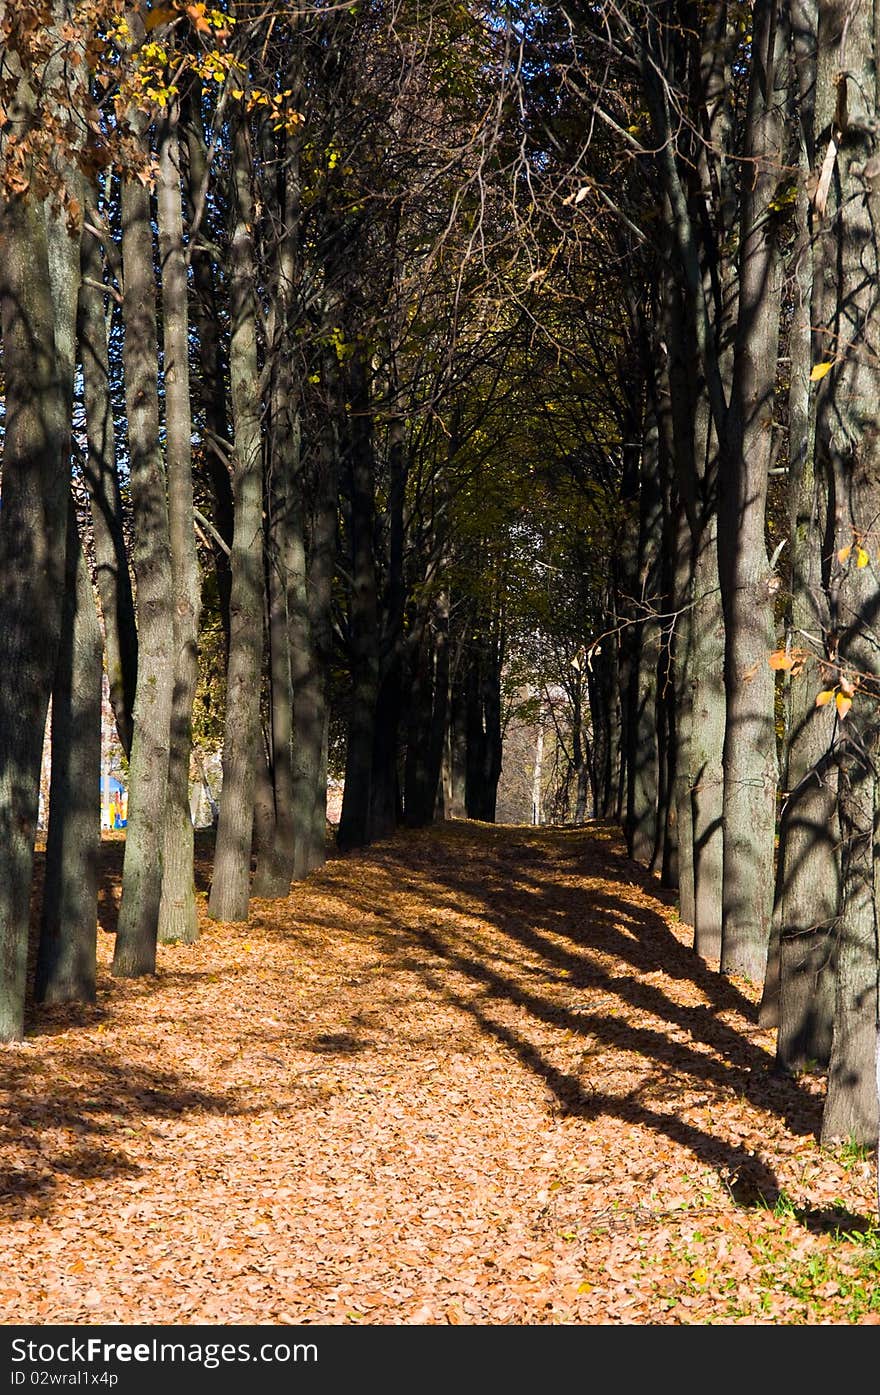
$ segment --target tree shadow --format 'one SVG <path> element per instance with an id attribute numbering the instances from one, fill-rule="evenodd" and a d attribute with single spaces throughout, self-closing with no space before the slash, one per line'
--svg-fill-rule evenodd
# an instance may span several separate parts
<path id="1" fill-rule="evenodd" d="M 680 941 L 647 896 L 669 905 L 656 880 L 610 846 L 583 833 L 522 836 L 522 830 L 486 830 L 466 825 L 427 834 L 418 848 L 408 836 L 369 855 L 387 873 L 387 893 L 365 886 L 362 894 L 349 887 L 347 904 L 378 919 L 395 966 L 419 975 L 429 991 L 475 1021 L 481 1032 L 501 1044 L 545 1084 L 560 1115 L 592 1119 L 607 1116 L 648 1129 L 686 1148 L 700 1161 L 715 1170 L 739 1206 L 773 1206 L 782 1195 L 774 1167 L 753 1148 L 677 1114 L 678 1097 L 696 1088 L 716 1093 L 722 1110 L 732 1095 L 780 1117 L 793 1134 L 818 1136 L 822 1101 L 794 1077 L 779 1074 L 772 1055 L 751 1037 L 757 1008 L 734 983 L 716 973 Z M 616 1092 L 589 1078 L 591 1053 L 610 1049 L 635 1056 L 632 1086 Z M 807 1229 L 866 1229 L 871 1223 L 851 1214 L 802 1208 L 799 1218 Z M 553 1030 L 584 1040 L 582 1064 L 575 1072 L 560 1069 L 551 1058 Z M 690 983 L 707 1001 L 694 1005 L 678 1002 L 663 989 L 666 977 Z M 619 1008 L 651 1015 L 652 1021 L 625 1021 Z M 408 911 L 402 917 L 398 891 L 408 893 Z"/>
<path id="2" fill-rule="evenodd" d="M 235 1114 L 244 1112 L 232 1095 L 191 1089 L 174 1071 L 138 1065 L 137 1069 L 101 1059 L 96 1053 L 65 1057 L 63 1075 L 52 1075 L 51 1062 L 34 1058 L 27 1048 L 9 1049 L 0 1056 L 0 1143 L 14 1160 L 0 1171 L 0 1215 L 9 1221 L 22 1215 L 49 1214 L 60 1178 L 82 1181 L 140 1175 L 142 1170 L 135 1154 L 143 1128 L 152 1120 L 178 1118 L 192 1114 Z"/>

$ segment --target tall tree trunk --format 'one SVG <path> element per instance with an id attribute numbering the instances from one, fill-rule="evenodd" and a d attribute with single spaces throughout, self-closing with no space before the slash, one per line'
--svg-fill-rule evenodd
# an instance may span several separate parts
<path id="1" fill-rule="evenodd" d="M 72 497 L 68 507 L 65 572 L 65 589 L 60 642 L 52 694 L 50 807 L 41 924 L 35 991 L 37 999 L 52 1002 L 75 1000 L 92 1001 L 95 995 L 100 807 L 102 644 L 90 578 L 80 545 Z M 80 235 L 71 236 L 68 226 L 47 207 L 48 272 L 55 317 L 55 351 L 66 400 L 72 403 L 76 363 L 77 309 L 81 262 Z M 80 178 L 68 171 L 68 187 L 79 192 Z"/>
<path id="2" fill-rule="evenodd" d="M 822 1125 L 823 1142 L 846 1138 L 874 1146 L 878 1137 L 878 1103 L 876 1091 L 878 915 L 876 898 L 877 784 L 880 755 L 878 656 L 876 633 L 880 580 L 875 541 L 880 505 L 880 432 L 876 421 L 880 387 L 880 313 L 878 309 L 880 192 L 871 172 L 877 104 L 877 36 L 873 6 L 857 6 L 844 12 L 830 4 L 820 6 L 818 107 L 830 82 L 836 90 L 836 114 L 830 138 L 840 145 L 828 212 L 836 248 L 837 296 L 834 321 L 822 325 L 835 359 L 818 393 L 817 451 L 832 480 L 835 531 L 830 580 L 830 622 L 827 688 L 834 686 L 839 725 L 838 740 L 842 903 L 838 928 L 836 1001 L 827 1094 Z"/>
<path id="3" fill-rule="evenodd" d="M 122 185 L 122 247 L 124 282 L 123 314 L 125 335 L 123 346 L 134 535 L 133 558 L 136 584 L 139 652 L 129 779 L 130 784 L 120 912 L 112 970 L 117 976 L 130 977 L 154 973 L 163 875 L 163 850 L 174 678 L 174 607 L 168 513 L 160 438 L 160 421 L 157 385 L 158 345 L 150 195 L 138 179 L 129 177 Z"/>
<path id="4" fill-rule="evenodd" d="M 294 703 L 296 858 L 294 875 L 299 879 L 324 863 L 326 856 L 327 812 L 327 780 L 329 721 L 327 677 L 332 651 L 332 611 L 336 553 L 338 497 L 338 417 L 330 406 L 319 451 L 307 581 L 307 612 L 301 619 L 301 634 L 308 634 L 308 648 L 297 679 L 303 697 Z M 340 386 L 335 349 L 324 353 L 323 383 L 331 405 L 339 402 Z"/>
<path id="5" fill-rule="evenodd" d="M 770 573 L 765 544 L 766 488 L 771 457 L 782 276 L 782 264 L 771 206 L 783 161 L 785 94 L 784 28 L 778 0 L 756 0 L 753 15 L 753 41 L 741 206 L 739 314 L 730 405 L 720 478 L 719 527 L 719 572 L 725 616 L 726 727 L 724 740 L 722 970 L 762 981 L 766 965 L 772 908 L 777 770 L 774 718 L 775 679 L 767 661 L 775 635 L 773 600 L 777 583 Z"/>
<path id="6" fill-rule="evenodd" d="M 69 491 L 71 403 L 65 389 L 63 360 L 56 349 L 45 213 L 33 190 L 5 197 L 0 206 L 0 294 L 5 382 L 5 409 L 0 547 L 0 731 L 0 1042 L 15 1040 L 23 1035 L 30 895 L 44 730 L 59 641 L 65 584 L 66 533 Z M 22 72 L 7 114 L 9 123 L 0 150 L 6 156 L 9 137 L 25 127 L 32 116 L 34 93 L 28 74 Z M 15 71 L 16 57 L 6 49 L 1 56 Z"/>
<path id="7" fill-rule="evenodd" d="M 673 665 L 675 716 L 677 735 L 677 757 L 671 800 L 674 810 L 677 852 L 676 867 L 680 919 L 685 925 L 694 926 L 694 846 L 692 816 L 690 765 L 692 718 L 692 691 L 690 678 L 693 662 L 692 646 L 693 624 L 691 561 L 693 542 L 686 519 L 681 519 L 677 539 L 675 600 L 677 609 L 673 634 Z"/>
<path id="8" fill-rule="evenodd" d="M 760 1015 L 762 1026 L 777 1026 L 777 1061 L 790 1070 L 827 1068 L 831 1050 L 835 989 L 835 934 L 840 894 L 839 827 L 836 765 L 831 751 L 835 713 L 830 706 L 815 708 L 814 669 L 794 676 L 788 686 L 786 786 L 780 817 L 773 933 Z M 813 287 L 809 197 L 805 182 L 815 157 L 810 120 L 815 78 L 815 15 L 812 6 L 793 6 L 792 25 L 800 89 L 801 183 L 796 210 L 798 233 L 794 249 L 794 295 L 790 330 L 789 455 L 791 598 L 788 633 L 790 650 L 806 654 L 807 636 L 829 631 L 828 605 L 824 587 L 823 560 L 828 534 L 828 491 L 825 473 L 816 471 L 814 457 L 815 433 L 810 393 L 813 341 L 811 307 Z"/>
<path id="9" fill-rule="evenodd" d="M 663 515 L 659 429 L 655 403 L 649 393 L 640 470 L 638 571 L 639 579 L 638 606 L 646 618 L 635 627 L 634 660 L 635 671 L 630 770 L 628 784 L 628 825 L 630 856 L 647 866 L 652 862 L 658 837 L 659 793 L 658 697 L 657 686 L 661 631 L 660 622 L 649 613 L 657 610 L 660 597 L 660 573 Z"/>
<path id="10" fill-rule="evenodd" d="M 691 823 L 693 842 L 694 910 L 694 946 L 700 957 L 714 962 L 720 959 L 722 940 L 722 807 L 723 801 L 722 756 L 725 727 L 725 708 L 723 675 L 724 629 L 719 594 L 717 560 L 717 519 L 710 511 L 701 536 L 696 545 L 688 671 L 689 703 L 688 777 L 691 800 Z"/>
<path id="11" fill-rule="evenodd" d="M 463 681 L 457 672 L 451 689 L 449 732 L 447 747 L 448 773 L 448 792 L 444 799 L 444 818 L 467 818 L 466 797 L 466 758 L 467 750 L 466 699 Z"/>
<path id="12" fill-rule="evenodd" d="M 404 436 L 404 423 L 401 415 L 393 415 L 388 428 L 389 517 L 388 570 L 380 644 L 380 688 L 378 697 L 371 786 L 371 824 L 374 836 L 383 837 L 392 834 L 399 818 L 400 796 L 398 773 L 399 732 L 403 703 L 404 667 L 407 646 L 404 635 L 405 586 L 404 567 L 404 545 L 405 535 L 404 512 L 407 469 Z"/>
<path id="13" fill-rule="evenodd" d="M 96 236 L 86 228 L 82 241 L 82 279 L 80 284 L 78 329 L 83 380 L 87 454 L 84 470 L 90 501 L 97 588 L 101 603 L 109 692 L 120 742 L 127 757 L 131 755 L 133 710 L 137 677 L 137 634 L 134 605 L 123 524 L 121 493 L 117 466 L 115 431 L 110 389 L 107 332 L 102 286 L 104 275 L 100 244 Z M 96 211 L 93 200 L 89 211 L 92 216 Z"/>
<path id="14" fill-rule="evenodd" d="M 192 426 L 189 380 L 189 332 L 187 302 L 187 276 L 184 252 L 177 106 L 173 105 L 163 124 L 160 139 L 158 195 L 159 243 L 162 287 L 165 407 L 169 534 L 174 602 L 173 622 L 174 678 L 171 716 L 167 800 L 164 832 L 163 879 L 158 932 L 161 942 L 193 942 L 198 936 L 194 878 L 194 834 L 189 795 L 193 703 L 198 679 L 198 638 L 200 603 L 200 583 L 193 517 Z"/>
<path id="15" fill-rule="evenodd" d="M 450 604 L 448 591 L 443 590 L 436 597 L 433 608 L 433 695 L 430 726 L 428 736 L 428 785 L 431 807 L 427 821 L 432 820 L 440 786 L 444 749 L 450 709 L 450 648 L 449 644 Z"/>
<path id="16" fill-rule="evenodd" d="M 659 781 L 658 794 L 658 836 L 651 867 L 660 873 L 661 886 L 676 888 L 679 882 L 679 840 L 677 788 L 677 767 L 679 756 L 679 736 L 676 702 L 675 643 L 679 516 L 682 512 L 673 476 L 674 444 L 672 433 L 672 414 L 665 374 L 656 377 L 661 449 L 663 496 L 663 520 L 660 574 L 662 620 L 660 624 L 658 668 L 657 672 Z"/>
<path id="17" fill-rule="evenodd" d="M 187 210 L 191 227 L 201 210 L 201 225 L 195 232 L 189 248 L 193 287 L 192 322 L 196 334 L 199 371 L 196 381 L 197 398 L 204 420 L 204 467 L 212 498 L 214 521 L 220 540 L 212 539 L 212 549 L 218 589 L 221 619 L 228 658 L 230 634 L 231 556 L 234 525 L 233 499 L 229 465 L 230 435 L 226 388 L 228 369 L 221 329 L 222 319 L 217 292 L 213 258 L 205 243 L 205 200 L 208 184 L 209 168 L 200 108 L 200 85 L 194 82 L 184 113 L 185 138 L 188 159 Z"/>
<path id="18" fill-rule="evenodd" d="M 101 764 L 102 643 L 91 582 L 79 540 L 71 503 L 68 522 L 67 571 L 61 639 L 52 696 L 51 741 L 52 758 L 49 820 L 35 994 L 37 1002 L 93 1001 L 96 995 L 96 961 L 100 803 L 98 796 Z"/>
<path id="19" fill-rule="evenodd" d="M 430 632 L 426 617 L 421 617 L 414 625 L 411 634 L 413 645 L 411 668 L 411 680 L 408 687 L 406 733 L 406 753 L 404 767 L 404 819 L 408 827 L 424 827 L 432 820 L 436 799 L 436 787 L 431 788 L 430 742 L 433 701 L 433 656 Z"/>
<path id="20" fill-rule="evenodd" d="M 466 710 L 467 714 L 466 803 L 468 817 L 485 822 L 494 822 L 496 814 L 497 788 L 501 770 L 502 749 L 500 688 L 502 651 L 497 616 L 490 621 L 471 647 L 465 672 Z"/>
<path id="21" fill-rule="evenodd" d="M 235 442 L 235 518 L 232 557 L 229 664 L 227 674 L 227 705 L 223 758 L 223 779 L 214 871 L 207 913 L 214 919 L 230 922 L 248 920 L 251 852 L 257 760 L 260 735 L 260 688 L 263 624 L 262 507 L 263 501 L 259 374 L 256 326 L 257 303 L 253 240 L 253 208 L 250 155 L 246 128 L 240 122 L 233 133 L 233 170 L 235 222 L 231 244 L 230 291 L 230 371 Z"/>
<path id="22" fill-rule="evenodd" d="M 291 517 L 293 505 L 288 490 L 300 486 L 295 477 L 282 483 L 279 477 L 284 467 L 275 453 L 267 507 L 268 514 L 266 579 L 268 606 L 269 725 L 270 760 L 266 767 L 266 787 L 259 797 L 266 810 L 256 821 L 257 827 L 265 820 L 265 829 L 260 837 L 255 837 L 257 858 L 252 895 L 266 899 L 280 899 L 289 894 L 294 862 L 294 839 L 293 752 L 292 748 L 293 690 L 288 605 L 288 590 L 293 584 L 288 560 L 295 544 L 289 533 L 296 533 L 297 550 L 303 546 L 301 529 Z"/>
<path id="23" fill-rule="evenodd" d="M 367 367 L 364 346 L 358 346 L 352 359 L 351 382 L 352 417 L 350 446 L 348 454 L 350 501 L 352 582 L 350 604 L 350 653 L 352 681 L 343 802 L 338 833 L 339 848 L 345 850 L 366 845 L 373 835 L 370 826 L 371 787 L 375 725 L 379 683 L 378 594 L 373 546 L 374 524 L 374 469 Z"/>
<path id="24" fill-rule="evenodd" d="M 271 380 L 267 524 L 268 631 L 272 790 L 272 825 L 268 842 L 258 853 L 253 892 L 259 897 L 280 898 L 288 896 L 296 865 L 297 817 L 293 739 L 295 688 L 301 643 L 294 629 L 307 607 L 306 555 L 303 510 L 304 475 L 302 458 L 299 386 L 295 373 L 292 317 L 297 269 L 299 206 L 298 156 L 293 138 L 289 136 L 281 185 L 283 229 L 278 239 L 274 298 L 270 313 Z"/>

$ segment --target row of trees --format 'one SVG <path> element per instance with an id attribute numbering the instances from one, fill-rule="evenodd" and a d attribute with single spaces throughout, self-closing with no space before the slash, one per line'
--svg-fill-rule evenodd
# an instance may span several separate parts
<path id="1" fill-rule="evenodd" d="M 592 112 L 591 146 L 577 170 L 586 206 L 616 205 L 612 217 L 631 241 L 625 266 L 648 269 L 634 284 L 628 338 L 636 418 L 632 459 L 622 450 L 618 498 L 632 525 L 631 542 L 616 569 L 604 625 L 589 647 L 595 736 L 609 752 L 601 809 L 622 818 L 631 853 L 680 889 L 680 909 L 702 957 L 764 984 L 761 1020 L 778 1028 L 778 1059 L 785 1068 L 828 1070 L 823 1138 L 875 1143 L 878 1134 L 877 1051 L 878 906 L 875 889 L 878 752 L 878 426 L 878 104 L 875 6 L 867 0 L 844 5 L 815 0 L 607 5 L 576 7 L 535 27 L 534 41 L 555 51 L 559 101 Z M 575 141 L 563 152 L 575 167 Z"/>
<path id="2" fill-rule="evenodd" d="M 4 256 L 0 260 L 5 407 L 0 546 L 0 643 L 9 677 L 0 690 L 0 1039 L 21 1035 L 40 744 L 51 694 L 54 761 L 37 995 L 50 1001 L 93 994 L 98 713 L 102 648 L 131 787 L 115 973 L 152 972 L 157 942 L 196 935 L 188 785 L 196 684 L 222 699 L 223 785 L 209 913 L 221 921 L 247 918 L 250 895 L 282 896 L 324 858 L 327 761 L 344 764 L 343 850 L 446 813 L 493 819 L 504 716 L 503 673 L 558 714 L 571 810 L 621 819 L 632 854 L 677 888 L 699 955 L 764 984 L 763 1021 L 777 1024 L 780 1063 L 829 1069 L 824 1137 L 876 1138 L 877 917 L 873 873 L 878 726 L 873 624 L 876 601 L 876 62 L 870 0 L 616 0 L 558 5 L 371 0 L 346 6 L 30 0 L 0 6 Z"/>
<path id="3" fill-rule="evenodd" d="M 222 729 L 223 783 L 208 913 L 222 922 L 247 919 L 250 896 L 279 897 L 324 859 L 328 752 L 342 749 L 346 784 L 338 840 L 344 850 L 445 811 L 492 819 L 501 760 L 502 686 L 517 521 L 528 509 L 516 462 L 497 469 L 515 428 L 506 415 L 514 359 L 529 356 L 529 326 L 511 288 L 527 277 L 504 183 L 506 102 L 519 50 L 491 6 L 375 4 L 270 10 L 259 4 L 123 4 L 121 0 L 37 0 L 0 7 L 4 252 L 0 269 L 5 408 L 0 536 L 2 683 L 0 711 L 0 1040 L 22 1035 L 27 984 L 28 918 L 42 734 L 51 697 L 52 780 L 36 996 L 47 1003 L 94 996 L 101 655 L 130 782 L 121 907 L 112 968 L 121 976 L 153 972 L 158 941 L 190 941 L 197 933 L 189 788 L 194 693 L 200 683 L 226 701 L 211 706 Z"/>

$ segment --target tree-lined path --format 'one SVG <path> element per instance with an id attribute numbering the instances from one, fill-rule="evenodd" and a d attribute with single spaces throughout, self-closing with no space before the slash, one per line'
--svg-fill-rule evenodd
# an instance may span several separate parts
<path id="1" fill-rule="evenodd" d="M 560 831 L 455 823 L 400 834 L 362 853 L 333 859 L 280 902 L 256 902 L 248 925 L 221 925 L 205 917 L 209 847 L 198 850 L 200 940 L 160 949 L 159 977 L 110 978 L 120 844 L 105 841 L 98 1005 L 43 1009 L 23 1042 L 0 1057 L 0 1314 L 5 1322 L 601 1323 L 857 1321 L 880 1317 L 880 1251 L 872 1216 L 872 1166 L 854 1148 L 819 1152 L 822 1080 L 773 1074 L 773 1033 L 756 1027 L 758 986 L 718 976 L 690 950 L 667 893 L 628 858 L 610 826 Z"/>

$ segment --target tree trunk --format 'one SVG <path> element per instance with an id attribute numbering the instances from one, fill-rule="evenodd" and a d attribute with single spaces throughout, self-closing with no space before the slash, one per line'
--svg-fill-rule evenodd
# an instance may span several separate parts
<path id="1" fill-rule="evenodd" d="M 639 497 L 639 587 L 638 606 L 646 618 L 635 627 L 633 662 L 635 666 L 634 703 L 631 719 L 633 729 L 628 787 L 628 826 L 630 855 L 647 867 L 652 862 L 658 838 L 659 792 L 658 696 L 657 685 L 661 631 L 660 621 L 649 614 L 657 611 L 660 598 L 660 570 L 662 543 L 663 503 L 661 487 L 659 425 L 651 396 L 646 414 Z"/>
<path id="2" fill-rule="evenodd" d="M 725 726 L 725 706 L 723 677 L 724 631 L 718 588 L 716 518 L 710 514 L 696 549 L 688 679 L 690 689 L 689 702 L 688 782 L 690 791 L 694 889 L 694 948 L 701 957 L 712 962 L 720 960 L 722 937 L 722 805 L 723 801 L 722 756 Z"/>
<path id="3" fill-rule="evenodd" d="M 479 637 L 471 649 L 465 675 L 467 737 L 466 774 L 466 804 L 468 817 L 485 822 L 495 822 L 498 781 L 500 776 L 502 758 L 500 672 L 501 668 L 501 647 L 495 629 L 498 623 L 496 619 Z"/>
<path id="4" fill-rule="evenodd" d="M 235 517 L 233 542 L 227 704 L 223 758 L 223 781 L 214 870 L 207 913 L 214 919 L 229 922 L 248 920 L 251 853 L 257 761 L 260 735 L 260 689 L 263 629 L 262 502 L 261 412 L 256 327 L 257 314 L 250 156 L 246 127 L 239 123 L 234 130 L 233 167 L 235 218 L 230 257 L 230 371 L 235 441 Z"/>
<path id="5" fill-rule="evenodd" d="M 71 402 L 65 388 L 63 360 L 56 350 L 45 213 L 32 189 L 0 203 L 0 314 L 2 321 L 5 408 L 0 546 L 0 752 L 0 1043 L 15 1040 L 23 1035 L 30 893 L 44 730 L 59 641 L 65 586 L 66 533 L 69 491 Z M 14 130 L 28 115 L 33 92 L 24 76 L 7 114 Z"/>
<path id="6" fill-rule="evenodd" d="M 266 787 L 259 797 L 265 809 L 256 822 L 266 824 L 261 837 L 255 837 L 257 857 L 252 891 L 255 897 L 266 899 L 283 899 L 289 894 L 294 865 L 295 830 L 293 785 L 294 771 L 292 743 L 293 691 L 291 642 L 289 630 L 288 595 L 291 579 L 286 560 L 291 552 L 290 530 L 297 526 L 291 519 L 292 502 L 285 489 L 299 487 L 297 479 L 282 481 L 283 463 L 275 453 L 268 505 L 267 562 L 270 750 L 270 761 L 266 766 Z"/>
<path id="7" fill-rule="evenodd" d="M 104 296 L 100 288 L 105 274 L 98 238 L 86 229 L 82 241 L 82 278 L 80 286 L 78 328 L 83 381 L 87 453 L 84 471 L 90 500 L 97 587 L 101 603 L 109 692 L 119 738 L 127 758 L 131 756 L 133 711 L 137 678 L 137 629 L 124 530 L 109 374 L 109 361 Z M 93 201 L 89 213 L 96 212 Z"/>
<path id="8" fill-rule="evenodd" d="M 58 661 L 52 694 L 51 745 L 52 754 L 50 803 L 40 935 L 34 994 L 38 1002 L 94 1001 L 96 994 L 96 958 L 100 806 L 102 667 L 103 648 L 90 577 L 79 542 L 71 504 L 68 522 L 67 581 Z"/>
<path id="9" fill-rule="evenodd" d="M 813 667 L 794 675 L 788 686 L 786 785 L 780 819 L 773 932 L 760 1014 L 761 1025 L 777 1028 L 777 1060 L 783 1069 L 827 1069 L 831 1049 L 835 991 L 835 935 L 840 893 L 839 823 L 837 801 L 837 770 L 831 752 L 834 718 L 831 707 L 816 708 Z M 791 649 L 805 653 L 806 636 L 830 630 L 822 570 L 828 523 L 827 479 L 814 465 L 815 428 L 810 396 L 813 343 L 811 307 L 813 287 L 810 209 L 806 180 L 815 158 L 811 121 L 815 76 L 815 17 L 802 5 L 793 7 L 793 33 L 800 90 L 795 104 L 801 127 L 801 182 L 796 209 L 798 232 L 793 251 L 794 289 L 790 330 L 789 465 L 791 589 L 789 637 Z"/>
<path id="10" fill-rule="evenodd" d="M 308 629 L 309 646 L 303 686 L 303 701 L 294 703 L 295 787 L 297 842 L 295 877 L 302 877 L 323 864 L 326 857 L 328 735 L 329 725 L 327 677 L 332 651 L 332 611 L 336 553 L 338 497 L 338 428 L 336 414 L 331 410 L 326 420 L 318 460 L 311 545 L 308 567 L 308 610 L 302 621 L 302 634 Z M 324 386 L 332 405 L 339 399 L 338 363 L 333 348 L 324 355 Z"/>
<path id="11" fill-rule="evenodd" d="M 845 144 L 837 155 L 836 182 L 829 201 L 828 218 L 835 249 L 836 303 L 833 320 L 821 325 L 835 360 L 819 387 L 816 449 L 832 480 L 835 532 L 830 568 L 830 629 L 825 689 L 833 689 L 837 709 L 842 899 L 837 948 L 837 989 L 827 1095 L 822 1125 L 823 1143 L 843 1138 L 874 1146 L 878 1137 L 878 1103 L 875 1085 L 877 1032 L 878 910 L 876 899 L 877 779 L 880 757 L 876 631 L 880 580 L 875 541 L 880 505 L 880 434 L 876 420 L 880 385 L 880 319 L 875 292 L 880 275 L 878 232 L 880 195 L 867 167 L 875 149 L 872 128 L 878 106 L 876 30 L 872 6 L 845 12 L 830 4 L 821 6 L 817 108 L 828 99 L 828 83 L 836 90 L 837 112 L 842 113 L 840 85 L 846 83 Z"/>
<path id="12" fill-rule="evenodd" d="M 38 1002 L 91 1001 L 95 998 L 101 755 L 102 644 L 91 582 L 79 540 L 72 498 L 68 505 L 64 596 L 60 642 L 52 692 L 50 809 L 35 993 Z M 72 237 L 63 219 L 47 209 L 48 272 L 55 317 L 55 351 L 67 401 L 72 402 L 76 362 L 78 298 L 81 262 L 80 236 Z M 80 180 L 71 173 L 68 177 L 71 189 L 79 189 Z"/>
<path id="13" fill-rule="evenodd" d="M 358 346 L 352 360 L 351 387 L 352 412 L 350 446 L 348 454 L 349 472 L 352 581 L 350 604 L 350 655 L 352 682 L 343 800 L 337 843 L 342 851 L 366 845 L 371 839 L 370 812 L 375 723 L 379 684 L 379 648 L 377 583 L 373 547 L 374 521 L 374 469 L 367 368 L 363 346 Z"/>
<path id="14" fill-rule="evenodd" d="M 163 123 L 160 142 L 158 194 L 159 245 L 162 281 L 165 412 L 169 532 L 174 600 L 173 623 L 174 671 L 163 861 L 163 877 L 158 934 L 160 941 L 192 943 L 198 936 L 194 878 L 194 834 L 189 795 L 193 703 L 198 679 L 198 638 L 200 603 L 200 581 L 194 529 L 192 463 L 192 422 L 189 381 L 189 338 L 186 265 L 184 256 L 178 116 L 175 105 Z"/>
<path id="15" fill-rule="evenodd" d="M 403 703 L 404 668 L 407 646 L 404 635 L 405 584 L 404 571 L 404 510 L 407 473 L 403 421 L 398 414 L 389 421 L 388 434 L 389 514 L 388 573 L 380 647 L 380 683 L 374 743 L 371 796 L 371 821 L 374 837 L 389 836 L 397 825 L 401 803 L 398 773 L 399 733 Z"/>
<path id="16" fill-rule="evenodd" d="M 458 675 L 452 684 L 450 707 L 449 736 L 447 746 L 448 774 L 448 790 L 444 799 L 444 817 L 449 818 L 467 818 L 466 799 L 466 756 L 467 750 L 466 701 L 464 687 Z"/>
<path id="17" fill-rule="evenodd" d="M 724 740 L 722 970 L 762 981 L 766 965 L 772 909 L 777 770 L 774 713 L 775 683 L 767 658 L 774 646 L 773 598 L 779 582 L 770 574 L 765 545 L 766 488 L 771 461 L 782 268 L 771 205 L 783 162 L 785 95 L 784 32 L 779 0 L 756 0 L 753 15 L 753 44 L 745 145 L 746 171 L 741 196 L 739 313 L 730 404 L 720 477 L 719 526 L 719 569 L 725 618 L 726 727 Z"/>
<path id="18" fill-rule="evenodd" d="M 122 199 L 124 295 L 123 312 L 125 334 L 123 346 L 134 533 L 133 556 L 136 583 L 139 653 L 129 778 L 130 786 L 120 914 L 112 970 L 116 976 L 133 977 L 154 972 L 163 874 L 163 851 L 174 675 L 173 600 L 170 540 L 161 444 L 157 383 L 158 345 L 150 199 L 148 190 L 135 178 L 123 181 Z"/>
<path id="19" fill-rule="evenodd" d="M 202 226 L 196 230 L 189 246 L 193 282 L 192 323 L 196 335 L 199 370 L 195 384 L 199 407 L 203 417 L 204 466 L 213 504 L 213 520 L 221 541 L 212 538 L 212 548 L 227 657 L 230 637 L 231 554 L 234 525 L 234 514 L 229 462 L 231 450 L 226 388 L 228 369 L 221 331 L 222 317 L 218 300 L 212 255 L 204 244 L 205 200 L 209 173 L 208 160 L 200 109 L 200 85 L 195 81 L 185 108 L 185 133 L 188 162 L 188 178 L 186 188 L 189 220 L 191 227 L 200 209 Z"/>
<path id="20" fill-rule="evenodd" d="M 877 766 L 867 764 L 859 752 L 852 752 L 841 767 L 840 802 L 841 833 L 844 846 L 843 897 L 836 955 L 836 996 L 833 1038 L 821 1135 L 823 1145 L 846 1140 L 872 1147 L 878 1142 L 878 1100 L 876 1090 L 876 1062 L 878 1007 L 877 975 L 878 947 L 875 893 L 876 788 Z"/>

